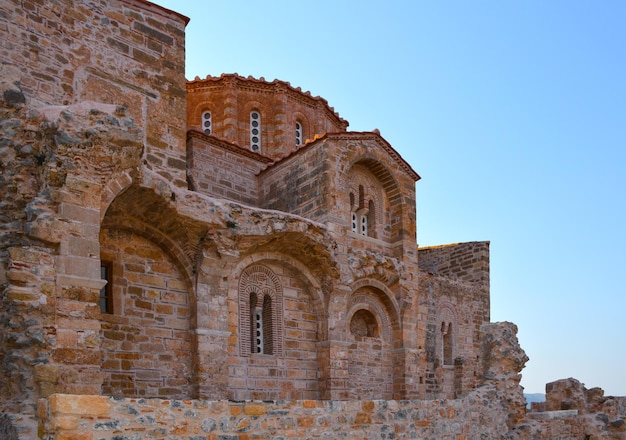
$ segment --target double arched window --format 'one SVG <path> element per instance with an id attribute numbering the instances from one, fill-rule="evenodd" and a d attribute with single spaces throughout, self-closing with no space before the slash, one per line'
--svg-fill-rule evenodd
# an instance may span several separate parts
<path id="1" fill-rule="evenodd" d="M 282 287 L 276 274 L 265 265 L 255 264 L 243 270 L 239 283 L 239 319 L 241 332 L 240 339 L 240 355 L 247 356 L 253 354 L 276 355 L 282 355 L 283 347 L 283 320 Z M 248 334 L 245 329 L 250 329 Z"/>
<path id="2" fill-rule="evenodd" d="M 352 232 L 367 236 L 374 236 L 376 216 L 374 201 L 370 199 L 368 200 L 365 195 L 365 190 L 363 185 L 358 185 L 358 199 L 354 192 L 350 192 L 351 220 L 351 228 Z"/>

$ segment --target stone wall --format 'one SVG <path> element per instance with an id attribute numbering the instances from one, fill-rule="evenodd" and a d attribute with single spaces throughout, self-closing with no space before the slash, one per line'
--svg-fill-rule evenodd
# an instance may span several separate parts
<path id="1" fill-rule="evenodd" d="M 500 438 L 508 432 L 506 408 L 495 401 L 495 390 L 490 390 L 477 393 L 462 400 L 450 401 L 433 400 L 429 401 L 311 401 L 191 401 L 116 399 L 99 396 L 80 396 L 54 395 L 40 403 L 43 431 L 49 440 L 90 438 L 95 432 L 98 439 L 106 440 L 140 438 L 204 440 L 229 440 L 262 438 L 325 439 L 343 438 L 352 439 L 397 439 L 436 438 L 441 440 L 485 438 Z"/>
<path id="2" fill-rule="evenodd" d="M 312 219 L 318 220 L 327 214 L 329 209 L 330 179 L 328 166 L 329 162 L 327 149 L 322 145 L 315 144 L 292 155 L 278 164 L 262 172 L 259 177 L 260 205 L 264 208 L 288 212 Z"/>
<path id="3" fill-rule="evenodd" d="M 0 320 L 3 330 L 0 339 L 2 410 L 19 416 L 23 436 L 33 438 L 35 433 L 27 431 L 34 425 L 36 398 L 60 392 L 83 394 L 100 393 L 102 383 L 98 297 L 101 288 L 98 233 L 102 206 L 110 202 L 106 194 L 118 192 L 132 180 L 131 173 L 140 181 L 143 173 L 154 173 L 176 188 L 186 188 L 185 140 L 184 35 L 187 18 L 142 0 L 103 0 L 85 1 L 54 0 L 48 1 L 6 1 L 0 3 L 0 133 L 0 198 L 1 202 L 0 261 Z"/>
<path id="4" fill-rule="evenodd" d="M 257 174 L 272 161 L 258 154 L 238 147 L 194 131 L 190 131 L 188 135 L 187 160 L 190 189 L 209 196 L 236 201 L 252 206 L 259 206 L 259 199 L 257 179 Z"/>
<path id="5" fill-rule="evenodd" d="M 471 242 L 467 243 L 460 243 L 428 247 L 423 247 L 419 249 L 419 261 L 420 271 L 450 278 L 455 280 L 476 283 L 489 283 L 489 242 Z"/>

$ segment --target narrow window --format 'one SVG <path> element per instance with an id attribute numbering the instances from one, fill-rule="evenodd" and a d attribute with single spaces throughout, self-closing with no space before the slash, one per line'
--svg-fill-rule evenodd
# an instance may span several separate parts
<path id="1" fill-rule="evenodd" d="M 302 129 L 302 125 L 298 120 L 296 123 L 296 146 L 298 146 L 302 145 L 303 138 Z"/>
<path id="2" fill-rule="evenodd" d="M 358 223 L 357 214 L 356 212 L 352 212 L 351 215 L 351 231 L 357 233 L 358 231 Z"/>
<path id="3" fill-rule="evenodd" d="M 360 227 L 360 231 L 361 235 L 367 236 L 368 234 L 368 223 L 367 221 L 368 219 L 366 214 L 362 214 L 361 216 Z"/>
<path id="4" fill-rule="evenodd" d="M 446 324 L 445 321 L 442 325 L 443 363 L 445 365 L 453 365 L 452 340 L 452 324 L 450 323 Z"/>
<path id="5" fill-rule="evenodd" d="M 257 308 L 257 297 L 256 293 L 252 292 L 249 297 L 250 315 L 250 329 L 251 353 L 259 353 L 262 349 L 262 319 L 260 319 L 260 315 L 261 311 L 260 308 Z"/>
<path id="6" fill-rule="evenodd" d="M 101 262 L 101 279 L 107 281 L 106 285 L 102 287 L 100 291 L 99 304 L 100 309 L 101 313 L 113 313 L 112 288 L 112 263 L 108 262 Z"/>
<path id="7" fill-rule="evenodd" d="M 207 111 L 206 111 L 202 113 L 202 128 L 204 133 L 208 135 L 212 134 L 212 123 L 211 112 Z"/>
<path id="8" fill-rule="evenodd" d="M 250 140 L 251 150 L 258 152 L 261 150 L 261 114 L 257 111 L 252 111 L 250 114 Z"/>
<path id="9" fill-rule="evenodd" d="M 262 329 L 263 339 L 262 341 L 263 351 L 264 354 L 273 355 L 273 317 L 271 299 L 270 295 L 266 295 L 263 302 L 262 317 L 261 315 L 262 323 Z"/>
<path id="10" fill-rule="evenodd" d="M 256 350 L 253 352 L 260 353 L 264 353 L 264 342 L 263 335 L 264 337 L 263 323 L 264 323 L 261 309 L 257 308 L 254 313 L 255 329 L 255 341 Z"/>

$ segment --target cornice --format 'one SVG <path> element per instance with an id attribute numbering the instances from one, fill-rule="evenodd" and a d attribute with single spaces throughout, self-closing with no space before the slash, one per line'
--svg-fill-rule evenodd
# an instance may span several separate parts
<path id="1" fill-rule="evenodd" d="M 294 87 L 288 82 L 282 81 L 275 79 L 270 82 L 266 81 L 263 77 L 257 79 L 251 76 L 243 77 L 235 73 L 233 74 L 223 74 L 218 77 L 208 75 L 204 80 L 197 77 L 193 80 L 187 80 L 187 88 L 188 92 L 201 91 L 201 90 L 214 89 L 212 86 L 222 83 L 232 83 L 237 87 L 242 89 L 254 91 L 261 93 L 286 93 L 293 99 L 306 103 L 311 106 L 315 107 L 321 105 L 328 114 L 335 120 L 339 127 L 348 128 L 349 122 L 339 116 L 339 114 L 328 103 L 328 101 L 321 97 L 311 95 L 310 91 L 304 91 L 299 87 Z M 223 88 L 227 88 L 227 84 L 224 84 Z"/>
<path id="2" fill-rule="evenodd" d="M 383 148 L 384 151 L 415 181 L 422 179 L 418 174 L 386 140 L 380 136 L 379 132 L 337 132 L 335 133 L 327 133 L 321 136 L 317 136 L 312 140 L 307 142 L 303 146 L 291 153 L 279 159 L 268 167 L 268 169 L 283 161 L 287 160 L 318 143 L 330 140 L 363 140 L 374 141 Z"/>

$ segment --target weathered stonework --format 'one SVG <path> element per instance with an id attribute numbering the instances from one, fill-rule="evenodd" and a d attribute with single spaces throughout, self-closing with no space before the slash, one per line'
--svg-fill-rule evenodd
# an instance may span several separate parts
<path id="1" fill-rule="evenodd" d="M 527 358 L 517 342 L 514 324 L 489 322 L 489 242 L 464 243 L 421 249 L 416 245 L 415 183 L 420 177 L 378 132 L 354 133 L 326 102 L 284 82 L 225 75 L 184 82 L 184 29 L 188 19 L 144 0 L 13 0 L 0 3 L 0 371 L 0 437 L 11 439 L 234 438 L 593 438 L 624 438 L 625 400 L 603 397 L 599 390 L 558 383 L 549 388 L 548 411 L 527 415 L 519 379 Z"/>

